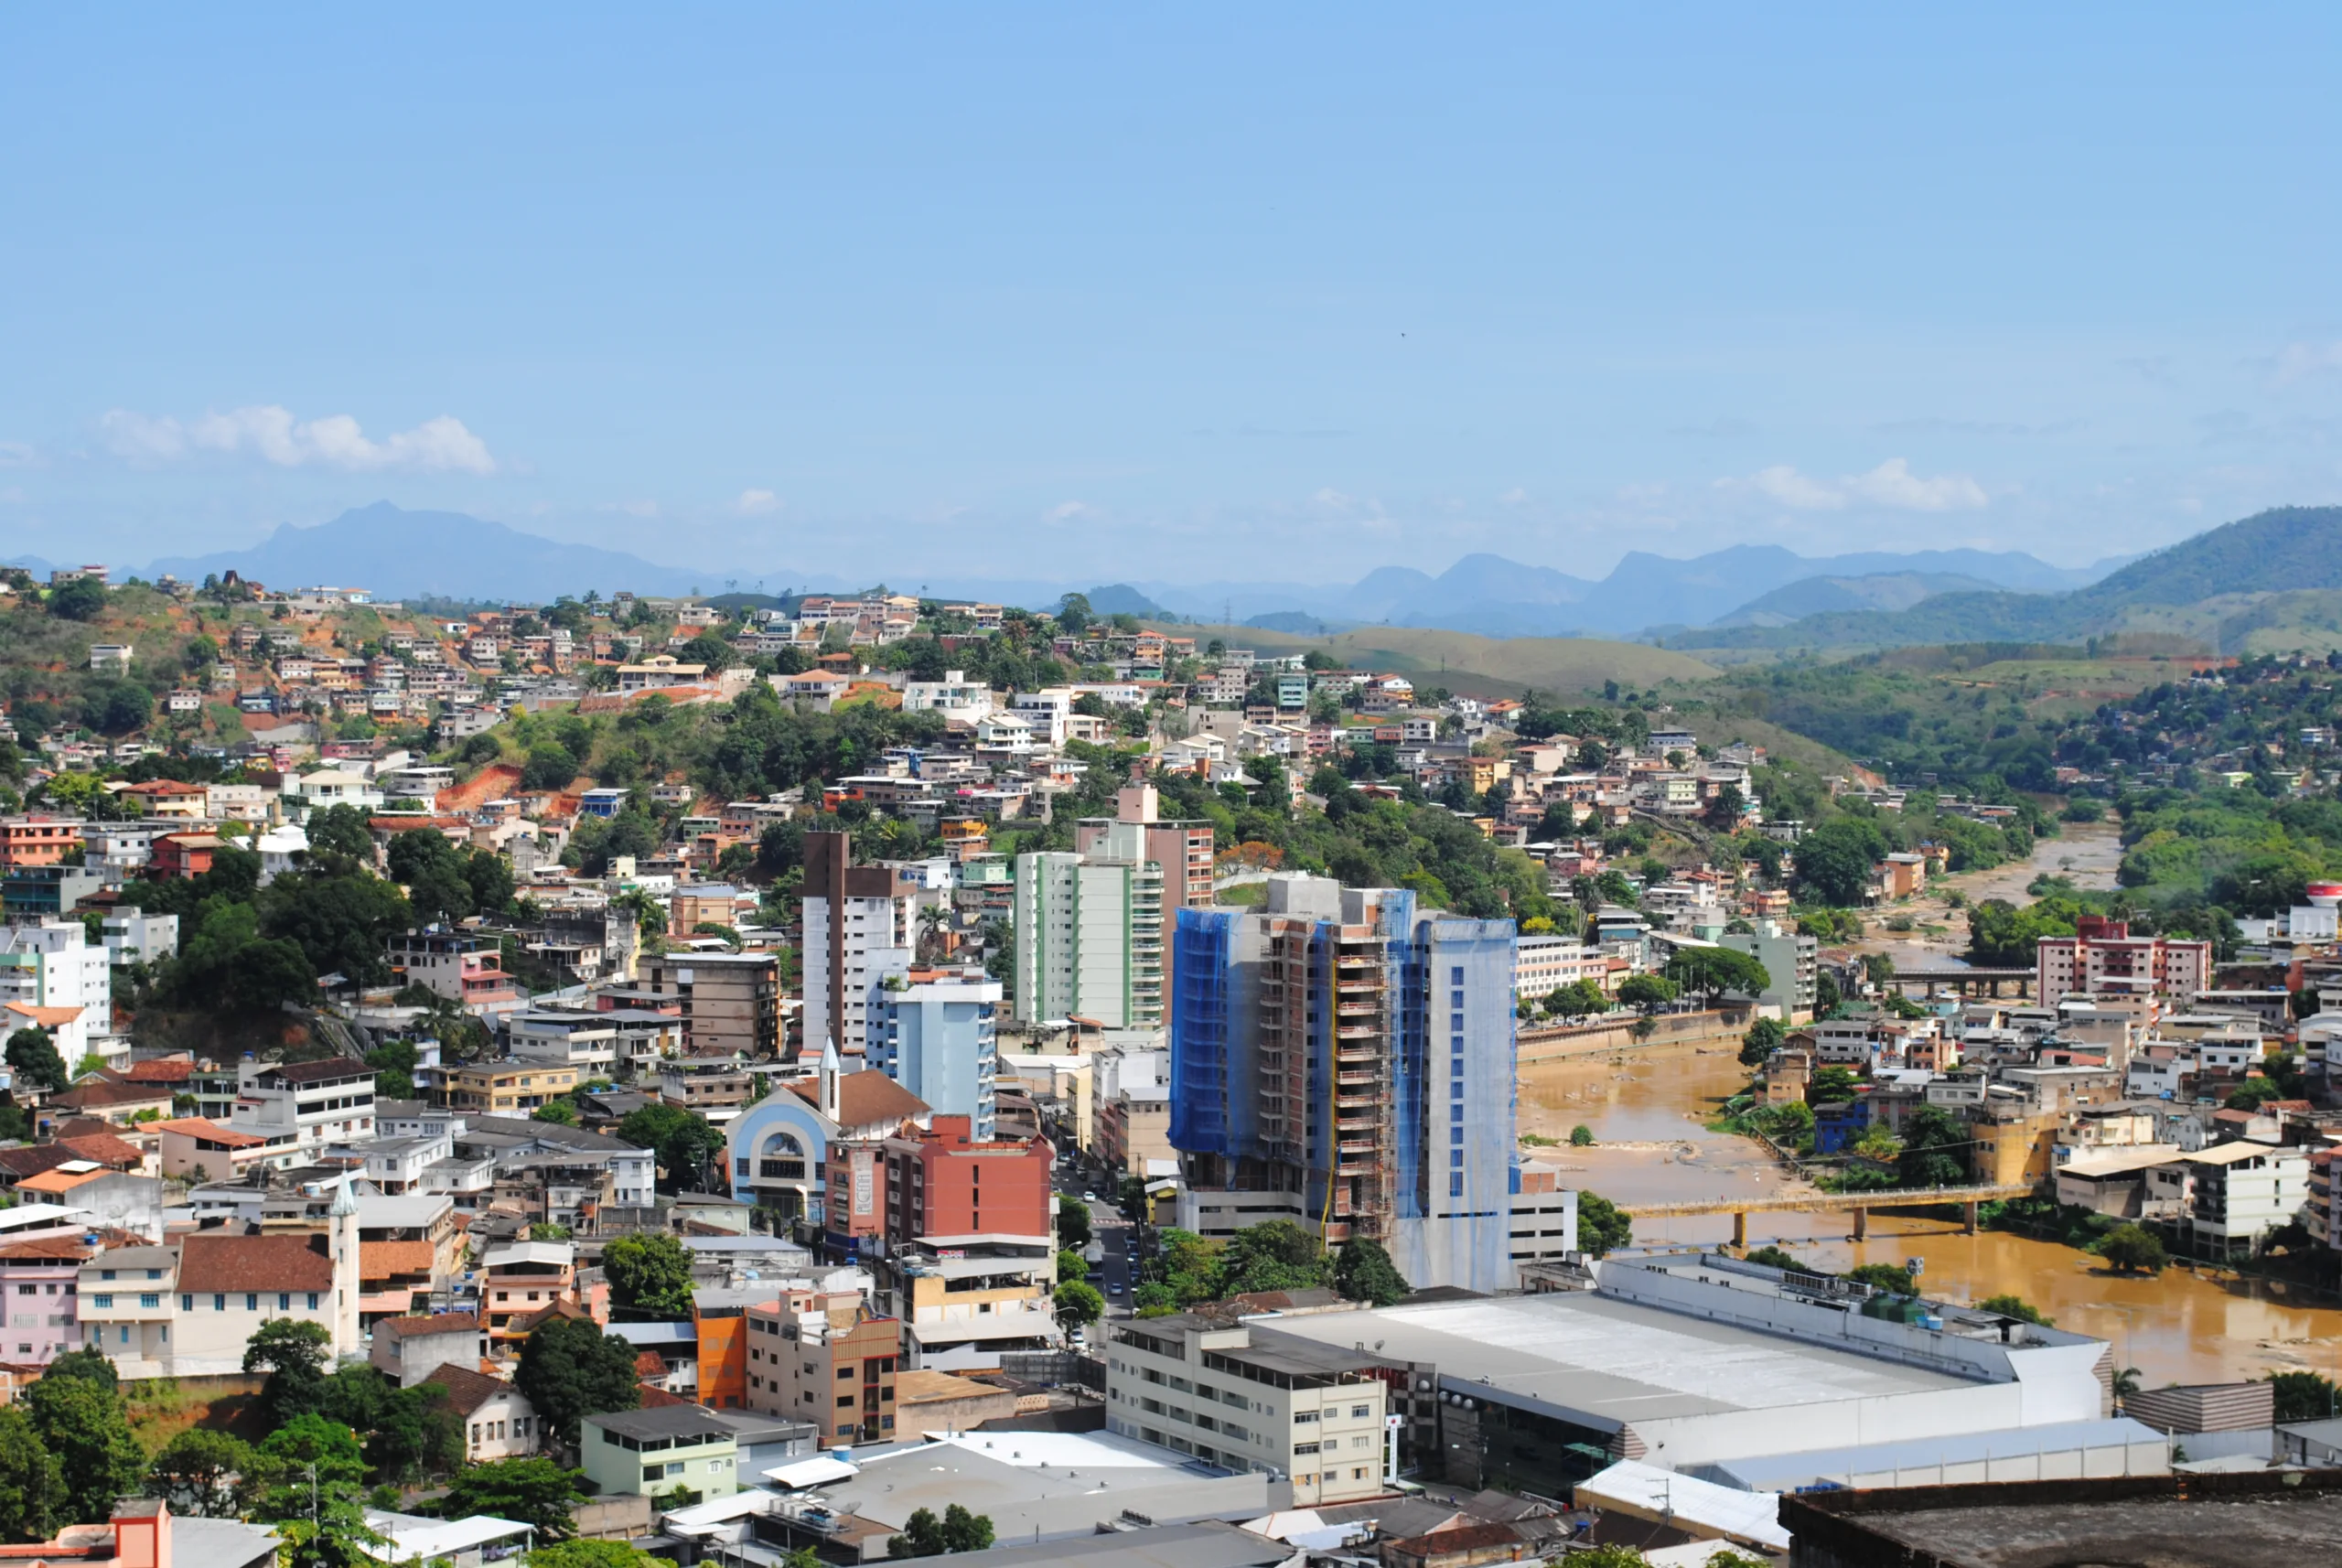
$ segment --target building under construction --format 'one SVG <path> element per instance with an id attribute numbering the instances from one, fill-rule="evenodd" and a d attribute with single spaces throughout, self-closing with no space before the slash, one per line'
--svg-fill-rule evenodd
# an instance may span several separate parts
<path id="1" fill-rule="evenodd" d="M 1508 1256 L 1514 1136 L 1513 923 L 1417 910 L 1412 891 L 1344 888 L 1331 879 L 1291 875 L 1270 877 L 1260 911 L 1182 908 L 1176 917 L 1171 1016 L 1172 1143 L 1181 1153 L 1187 1182 L 1180 1223 L 1215 1239 L 1268 1219 L 1291 1219 L 1318 1231 L 1330 1247 L 1361 1237 L 1380 1242 L 1412 1283 L 1493 1290 L 1512 1284 Z"/>

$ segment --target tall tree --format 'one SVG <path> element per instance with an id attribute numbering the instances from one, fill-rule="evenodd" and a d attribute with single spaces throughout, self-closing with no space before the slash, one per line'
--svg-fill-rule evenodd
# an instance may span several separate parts
<path id="1" fill-rule="evenodd" d="M 662 1230 L 619 1235 L 606 1245 L 602 1262 L 610 1286 L 613 1305 L 645 1313 L 671 1316 L 688 1316 L 692 1309 L 692 1258 L 675 1237 Z"/>
<path id="2" fill-rule="evenodd" d="M 1381 1245 L 1371 1239 L 1360 1238 L 1346 1242 L 1336 1258 L 1333 1278 L 1334 1287 L 1347 1299 L 1365 1302 L 1378 1307 L 1394 1305 L 1411 1293 L 1411 1287 Z"/>
<path id="3" fill-rule="evenodd" d="M 273 1421 L 280 1424 L 318 1411 L 325 1400 L 326 1368 L 332 1358 L 330 1333 L 322 1323 L 287 1318 L 266 1319 L 249 1338 L 242 1367 L 246 1373 L 268 1372 L 261 1398 Z"/>
<path id="4" fill-rule="evenodd" d="M 366 1468 L 358 1438 L 350 1430 L 315 1414 L 302 1414 L 276 1428 L 261 1444 L 256 1455 L 266 1483 L 253 1508 L 252 1521 L 275 1525 L 285 1546 L 279 1558 L 289 1568 L 368 1568 L 384 1542 L 366 1523 L 364 1492 Z"/>
<path id="5" fill-rule="evenodd" d="M 157 1454 L 148 1471 L 146 1487 L 179 1515 L 222 1519 L 241 1519 L 256 1498 L 260 1482 L 257 1456 L 250 1446 L 231 1434 L 196 1427 L 181 1432 Z"/>
<path id="6" fill-rule="evenodd" d="M 725 1147 L 723 1134 L 700 1116 L 680 1107 L 654 1104 L 633 1111 L 619 1122 L 616 1133 L 622 1142 L 653 1152 L 659 1167 L 659 1186 L 662 1191 L 693 1190 L 711 1159 L 721 1157 Z"/>
<path id="7" fill-rule="evenodd" d="M 59 1524 L 72 1521 L 60 1515 L 68 1494 L 60 1464 L 43 1443 L 23 1408 L 0 1405 L 0 1539 L 12 1543 L 47 1541 Z"/>
<path id="8" fill-rule="evenodd" d="M 56 1458 L 64 1475 L 63 1518 L 80 1522 L 110 1519 L 115 1501 L 137 1488 L 146 1468 L 145 1455 L 130 1429 L 117 1389 L 98 1379 L 69 1371 L 61 1376 L 51 1370 L 35 1382 L 27 1397 L 30 1419 L 43 1446 Z"/>
<path id="9" fill-rule="evenodd" d="M 591 1320 L 555 1316 L 533 1331 L 524 1345 L 513 1381 L 553 1431 L 573 1449 L 579 1440 L 580 1423 L 586 1415 L 638 1408 L 640 1398 L 634 1348 L 624 1339 L 604 1334 Z"/>
<path id="10" fill-rule="evenodd" d="M 7 1039 L 5 1055 L 8 1066 L 34 1085 L 52 1092 L 62 1092 L 70 1086 L 70 1071 L 47 1032 L 37 1027 L 16 1030 Z"/>
<path id="11" fill-rule="evenodd" d="M 1219 1257 L 1214 1290 L 1219 1299 L 1251 1292 L 1300 1290 L 1323 1286 L 1328 1276 L 1320 1244 L 1314 1235 L 1290 1220 L 1273 1220 L 1239 1230 L 1226 1243 Z"/>
<path id="12" fill-rule="evenodd" d="M 563 1541 L 575 1532 L 573 1508 L 579 1496 L 579 1473 L 564 1469 L 547 1458 L 510 1459 L 467 1466 L 450 1484 L 441 1507 L 444 1517 L 456 1518 L 480 1515 L 511 1520 L 533 1525 L 541 1541 Z"/>

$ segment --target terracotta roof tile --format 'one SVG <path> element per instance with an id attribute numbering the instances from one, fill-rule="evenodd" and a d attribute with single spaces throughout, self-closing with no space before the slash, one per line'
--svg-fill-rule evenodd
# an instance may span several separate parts
<path id="1" fill-rule="evenodd" d="M 168 1085 L 146 1084 L 118 1084 L 96 1080 L 80 1084 L 68 1090 L 49 1098 L 49 1104 L 77 1110 L 155 1105 L 168 1106 L 173 1092 Z"/>
<path id="2" fill-rule="evenodd" d="M 839 1081 L 840 1125 L 856 1128 L 880 1122 L 899 1122 L 928 1112 L 931 1108 L 884 1072 L 874 1069 L 842 1076 Z M 810 1104 L 818 1104 L 818 1083 L 800 1080 L 787 1086 Z"/>
<path id="3" fill-rule="evenodd" d="M 435 1262 L 434 1244 L 428 1241 L 360 1241 L 360 1280 L 367 1282 L 387 1280 L 399 1275 L 431 1274 Z"/>
<path id="4" fill-rule="evenodd" d="M 334 1288 L 333 1263 L 327 1251 L 328 1240 L 323 1232 L 258 1235 L 198 1234 L 188 1236 L 181 1244 L 180 1290 L 192 1293 L 228 1293 L 270 1291 L 330 1291 Z"/>
<path id="5" fill-rule="evenodd" d="M 425 1382 L 438 1385 L 446 1391 L 441 1404 L 467 1415 L 498 1395 L 517 1395 L 517 1391 L 510 1382 L 454 1363 L 443 1363 L 424 1379 Z"/>
<path id="6" fill-rule="evenodd" d="M 482 1329 L 478 1318 L 468 1313 L 402 1316 L 378 1321 L 373 1327 L 378 1336 L 387 1331 L 394 1337 L 426 1337 L 445 1334 L 477 1333 Z"/>

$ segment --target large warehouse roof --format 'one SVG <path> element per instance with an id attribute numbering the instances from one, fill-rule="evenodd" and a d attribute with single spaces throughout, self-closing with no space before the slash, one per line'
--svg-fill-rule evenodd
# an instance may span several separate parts
<path id="1" fill-rule="evenodd" d="M 1559 1293 L 1390 1308 L 1365 1314 L 1282 1316 L 1253 1323 L 1255 1344 L 1283 1334 L 1349 1348 L 1361 1339 L 1382 1359 L 1434 1364 L 1447 1384 L 1481 1383 L 1473 1392 L 1499 1403 L 1541 1405 L 1607 1424 L 1742 1410 L 1786 1408 L 1976 1385 L 1969 1380 L 1588 1293 Z"/>

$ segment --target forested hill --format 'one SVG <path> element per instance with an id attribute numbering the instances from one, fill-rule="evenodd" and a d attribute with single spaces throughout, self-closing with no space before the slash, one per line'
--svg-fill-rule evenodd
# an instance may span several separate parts
<path id="1" fill-rule="evenodd" d="M 2230 596 L 2342 589 L 2342 507 L 2278 508 L 2214 529 L 2128 564 L 2095 585 L 2064 595 L 2032 595 L 1993 591 L 1940 594 L 1903 610 L 1840 611 L 1808 617 L 1783 626 L 1691 631 L 1669 639 L 1677 648 L 1786 648 L 1887 647 L 1979 641 L 2070 641 L 2140 625 L 2155 612 Z"/>

